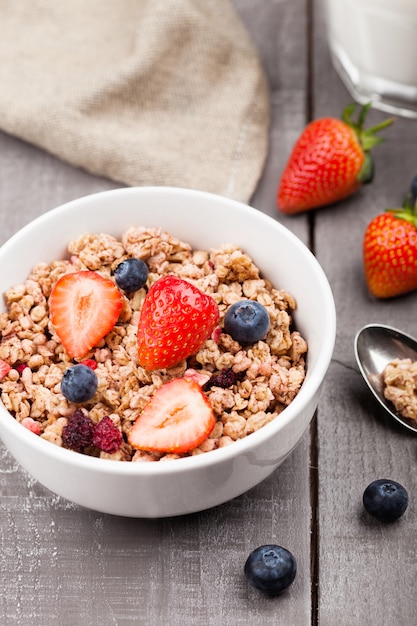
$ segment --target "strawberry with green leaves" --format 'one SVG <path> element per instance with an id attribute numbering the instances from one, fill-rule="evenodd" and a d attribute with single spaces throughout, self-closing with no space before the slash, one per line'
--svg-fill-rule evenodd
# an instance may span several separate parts
<path id="1" fill-rule="evenodd" d="M 369 129 L 363 129 L 370 104 L 366 105 L 360 110 L 357 121 L 351 119 L 358 105 L 354 103 L 346 107 L 341 119 L 329 117 L 318 119 L 307 125 L 295 144 L 282 174 L 277 194 L 277 205 L 279 210 L 286 214 L 294 214 L 335 203 L 353 194 L 364 184 L 372 181 L 374 168 L 370 152 L 373 147 L 383 140 L 375 134 L 393 123 L 393 119 L 388 119 Z"/>
<path id="2" fill-rule="evenodd" d="M 134 449 L 162 453 L 184 454 L 196 448 L 207 438 L 214 428 L 216 421 L 212 408 L 208 399 L 197 382 L 183 378 L 172 380 L 159 387 L 130 430 L 127 440 Z"/>
<path id="3" fill-rule="evenodd" d="M 150 370 L 162 369 L 171 367 L 198 351 L 214 330 L 219 321 L 219 312 L 217 304 L 211 296 L 206 294 L 189 282 L 174 275 L 168 275 L 162 277 L 153 283 L 148 292 L 142 305 L 137 333 L 138 353 L 140 365 Z"/>
<path id="4" fill-rule="evenodd" d="M 411 197 L 406 200 L 403 208 L 390 209 L 372 219 L 366 229 L 363 244 L 363 256 L 366 281 L 370 292 L 377 298 L 385 299 L 401 295 L 417 289 L 417 202 L 412 206 Z"/>

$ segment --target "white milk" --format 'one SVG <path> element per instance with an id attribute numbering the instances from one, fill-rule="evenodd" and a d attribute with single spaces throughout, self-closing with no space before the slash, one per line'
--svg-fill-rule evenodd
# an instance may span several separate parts
<path id="1" fill-rule="evenodd" d="M 417 117 L 417 0 L 326 0 L 329 44 L 334 64 L 354 97 L 360 102 L 373 101 L 379 108 Z"/>

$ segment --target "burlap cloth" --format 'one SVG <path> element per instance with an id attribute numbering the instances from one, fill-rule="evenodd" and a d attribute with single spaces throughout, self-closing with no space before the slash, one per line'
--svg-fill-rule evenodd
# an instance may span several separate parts
<path id="1" fill-rule="evenodd" d="M 0 0 L 0 129 L 35 145 L 76 166 L 127 185 L 173 185 L 205 190 L 247 201 L 253 193 L 262 171 L 268 147 L 269 95 L 264 73 L 256 49 L 229 0 Z"/>

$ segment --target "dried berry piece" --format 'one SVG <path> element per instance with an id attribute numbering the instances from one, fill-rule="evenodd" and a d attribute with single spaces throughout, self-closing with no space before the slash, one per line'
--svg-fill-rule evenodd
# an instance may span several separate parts
<path id="1" fill-rule="evenodd" d="M 81 360 L 80 364 L 84 365 L 90 368 L 90 369 L 94 370 L 97 368 L 98 362 L 93 359 L 86 359 L 82 361 Z"/>
<path id="2" fill-rule="evenodd" d="M 92 445 L 94 425 L 92 421 L 81 409 L 77 409 L 73 414 L 69 416 L 67 423 L 63 429 L 62 436 L 63 444 L 65 447 L 78 452 L 82 451 L 86 447 Z"/>
<path id="3" fill-rule="evenodd" d="M 212 387 L 215 386 L 223 388 L 228 388 L 235 384 L 239 379 L 239 375 L 231 368 L 225 368 L 217 374 L 213 375 L 210 379 L 204 386 L 204 390 L 206 391 Z"/>
<path id="4" fill-rule="evenodd" d="M 37 435 L 40 435 L 41 429 L 39 422 L 30 417 L 27 417 L 22 420 L 21 424 L 30 431 Z"/>
<path id="5" fill-rule="evenodd" d="M 115 426 L 110 417 L 104 416 L 94 427 L 92 437 L 92 443 L 101 450 L 108 453 L 113 453 L 117 451 L 123 440 L 122 435 L 118 428 Z"/>

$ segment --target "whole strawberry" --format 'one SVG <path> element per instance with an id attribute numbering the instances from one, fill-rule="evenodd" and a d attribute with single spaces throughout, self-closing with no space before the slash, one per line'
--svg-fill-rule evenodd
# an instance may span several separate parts
<path id="1" fill-rule="evenodd" d="M 388 119 L 369 129 L 363 128 L 370 104 L 365 105 L 360 111 L 356 122 L 352 120 L 352 116 L 358 106 L 354 103 L 345 108 L 341 119 L 329 117 L 317 119 L 306 127 L 294 146 L 281 178 L 277 194 L 277 206 L 280 211 L 287 214 L 293 214 L 335 203 L 353 194 L 361 185 L 372 181 L 374 171 L 370 150 L 383 140 L 375 134 L 391 124 L 393 119 Z"/>
<path id="2" fill-rule="evenodd" d="M 157 280 L 150 288 L 142 306 L 138 327 L 137 337 L 139 362 L 143 367 L 152 370 L 172 367 L 199 350 L 216 326 L 219 319 L 219 312 L 217 304 L 212 297 L 206 294 L 189 282 L 173 275 L 167 275 Z"/>
<path id="3" fill-rule="evenodd" d="M 384 213 L 376 216 L 368 225 L 364 235 L 363 248 L 364 265 L 366 281 L 370 292 L 378 298 L 388 298 L 404 294 L 417 289 L 417 202 L 411 207 L 411 199 L 407 199 L 403 208 L 388 210 Z"/>

